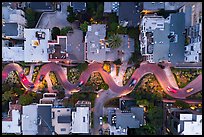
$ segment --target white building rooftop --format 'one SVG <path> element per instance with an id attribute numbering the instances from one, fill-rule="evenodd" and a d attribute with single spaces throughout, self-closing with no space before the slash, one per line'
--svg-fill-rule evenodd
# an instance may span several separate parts
<path id="1" fill-rule="evenodd" d="M 12 121 L 2 121 L 2 133 L 21 133 L 21 128 L 19 124 L 20 117 L 20 113 L 19 110 L 12 110 Z"/>
<path id="2" fill-rule="evenodd" d="M 2 47 L 2 57 L 3 61 L 12 61 L 10 60 L 17 61 L 24 61 L 24 51 L 22 47 Z"/>
<path id="3" fill-rule="evenodd" d="M 72 133 L 89 133 L 90 125 L 90 121 L 89 117 L 90 117 L 89 107 L 76 107 L 76 112 L 72 112 Z"/>
<path id="4" fill-rule="evenodd" d="M 180 114 L 180 120 L 183 121 L 184 121 L 184 131 L 180 134 L 185 135 L 202 135 L 202 115 L 195 115 L 196 117 L 196 119 L 193 118 L 193 114 Z M 178 126 L 178 132 L 180 132 L 180 123 Z"/>
<path id="5" fill-rule="evenodd" d="M 36 135 L 38 132 L 37 117 L 37 107 L 39 106 L 35 105 L 26 105 L 28 106 L 23 106 L 22 122 L 22 131 L 23 135 Z"/>
<path id="6" fill-rule="evenodd" d="M 44 62 L 48 62 L 48 56 L 47 49 L 49 48 L 48 44 L 48 40 L 50 40 L 50 33 L 49 29 L 24 29 L 24 36 L 26 40 L 24 43 L 25 51 L 24 56 L 25 62 L 38 62 L 40 61 Z M 44 38 L 45 39 L 38 39 L 36 36 L 36 32 L 40 32 L 45 33 Z M 43 34 L 41 34 L 42 36 L 43 38 Z"/>

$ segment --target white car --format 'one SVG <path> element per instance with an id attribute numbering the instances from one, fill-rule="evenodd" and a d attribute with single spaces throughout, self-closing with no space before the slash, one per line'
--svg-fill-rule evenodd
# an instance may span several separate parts
<path id="1" fill-rule="evenodd" d="M 137 81 L 133 78 L 129 85 L 129 87 L 133 87 L 136 83 Z"/>
<path id="2" fill-rule="evenodd" d="M 103 124 L 102 119 L 103 119 L 102 116 L 100 116 L 99 121 L 100 121 L 100 125 L 102 125 Z"/>

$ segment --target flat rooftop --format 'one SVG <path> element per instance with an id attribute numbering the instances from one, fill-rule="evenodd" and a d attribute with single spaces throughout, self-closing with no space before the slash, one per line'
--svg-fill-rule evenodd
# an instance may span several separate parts
<path id="1" fill-rule="evenodd" d="M 2 27 L 2 33 L 3 33 L 7 36 L 18 36 L 18 24 L 16 23 L 5 23 Z"/>
<path id="2" fill-rule="evenodd" d="M 48 62 L 48 55 L 47 50 L 49 46 L 48 45 L 48 41 L 50 38 L 50 33 L 49 29 L 24 29 L 24 36 L 26 40 L 24 43 L 24 47 L 25 51 L 24 56 L 25 62 L 37 62 L 41 61 L 44 62 Z M 43 39 L 38 40 L 38 38 L 36 36 L 36 32 L 45 32 L 45 38 Z"/>
<path id="3" fill-rule="evenodd" d="M 5 61 L 24 61 L 24 51 L 22 47 L 2 47 L 2 60 Z"/>
<path id="4" fill-rule="evenodd" d="M 90 118 L 89 118 L 90 116 L 89 107 L 76 107 L 76 112 L 72 112 L 72 133 L 89 133 L 90 125 Z"/>
<path id="5" fill-rule="evenodd" d="M 26 105 L 28 106 L 23 106 L 22 122 L 22 129 L 23 135 L 36 135 L 38 133 L 37 118 L 37 105 Z"/>

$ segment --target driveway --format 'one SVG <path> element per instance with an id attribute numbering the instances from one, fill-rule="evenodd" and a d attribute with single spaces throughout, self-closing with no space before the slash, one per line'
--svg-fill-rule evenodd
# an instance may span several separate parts
<path id="1" fill-rule="evenodd" d="M 49 12 L 47 12 L 43 13 L 43 14 L 40 21 L 39 20 L 39 24 L 35 27 L 37 28 L 48 29 L 52 29 L 53 27 L 57 27 L 61 28 L 67 26 L 71 26 L 70 22 L 69 24 L 68 22 L 66 18 L 67 18 L 67 5 L 68 7 L 70 3 L 68 2 L 61 2 L 61 11 Z"/>

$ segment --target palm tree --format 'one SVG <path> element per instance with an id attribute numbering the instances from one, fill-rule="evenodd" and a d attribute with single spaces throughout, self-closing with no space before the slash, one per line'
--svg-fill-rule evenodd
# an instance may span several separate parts
<path id="1" fill-rule="evenodd" d="M 108 42 L 109 46 L 110 47 L 114 49 L 120 47 L 122 42 L 122 39 L 118 36 L 120 35 L 115 34 L 117 35 L 114 35 L 110 36 L 110 37 L 107 42 Z"/>

